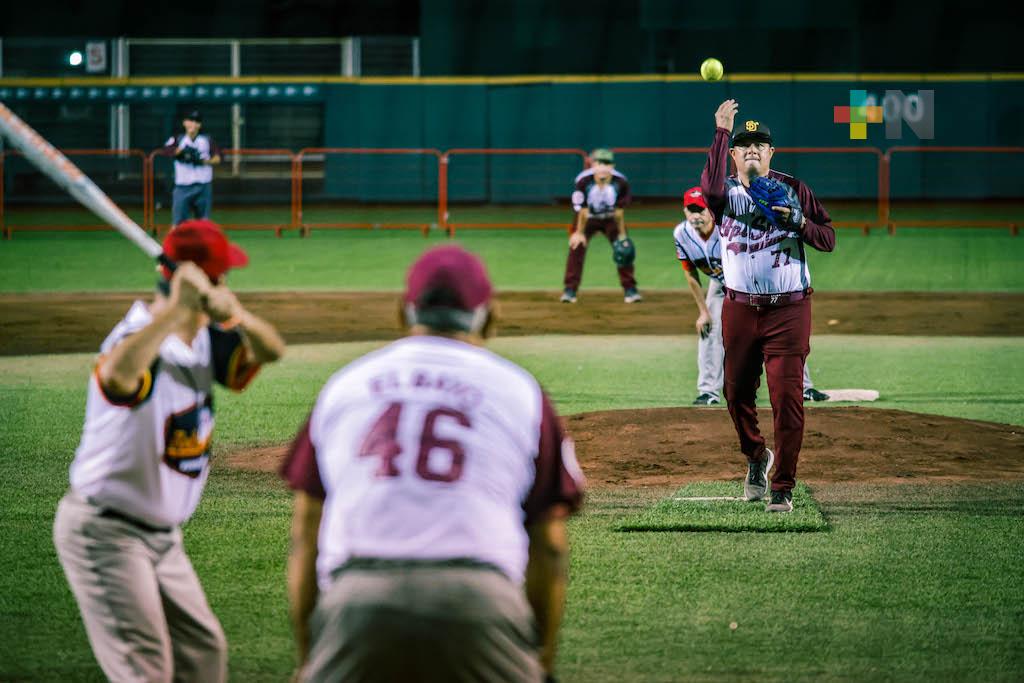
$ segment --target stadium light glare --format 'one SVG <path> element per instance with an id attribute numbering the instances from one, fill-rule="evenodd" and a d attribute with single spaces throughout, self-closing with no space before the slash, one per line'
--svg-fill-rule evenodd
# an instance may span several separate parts
<path id="1" fill-rule="evenodd" d="M 83 61 L 83 57 L 82 52 L 78 51 L 74 51 L 69 54 L 68 61 L 71 66 L 76 67 L 81 65 Z"/>

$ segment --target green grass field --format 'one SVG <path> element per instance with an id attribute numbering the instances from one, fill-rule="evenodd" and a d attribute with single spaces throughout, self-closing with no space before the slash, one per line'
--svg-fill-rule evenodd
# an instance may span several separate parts
<path id="1" fill-rule="evenodd" d="M 633 681 L 1019 681 L 1024 673 L 1023 485 L 820 485 L 807 481 L 829 529 L 814 533 L 620 533 L 613 525 L 675 493 L 669 488 L 593 489 L 584 512 L 572 522 L 571 583 L 559 661 L 560 678 L 568 682 Z M 287 440 L 305 417 L 321 384 L 333 371 L 377 343 L 293 346 L 284 362 L 267 368 L 244 396 L 219 393 L 214 471 L 198 512 L 185 528 L 186 546 L 229 641 L 233 681 L 281 681 L 292 667 L 284 581 L 290 497 L 274 476 L 218 468 L 216 453 Z M 54 356 L 0 358 L 0 484 L 5 502 L 0 520 L 0 543 L 9 569 L 0 576 L 0 680 L 101 680 L 50 540 L 54 506 L 67 487 L 67 469 L 80 433 L 90 353 Z M 1019 338 L 828 336 L 813 339 L 812 369 L 817 386 L 868 386 L 883 394 L 875 406 L 1024 426 L 1024 346 Z M 491 347 L 536 373 L 564 414 L 606 409 L 682 405 L 691 400 L 696 376 L 694 340 L 686 337 L 531 337 L 496 339 Z M 1024 291 L 1024 241 L 999 231 L 907 231 L 893 237 L 842 232 L 835 254 L 811 256 L 816 287 L 829 290 Z M 239 289 L 398 289 L 404 268 L 425 246 L 442 241 L 404 232 L 321 233 L 305 240 L 239 232 L 254 264 L 232 279 Z M 145 290 L 153 282 L 148 263 L 117 235 L 23 234 L 0 244 L 0 292 Z M 559 232 L 465 232 L 459 240 L 485 256 L 499 288 L 558 290 L 565 240 Z M 658 231 L 637 231 L 641 286 L 678 288 L 682 285 L 668 235 Z M 606 244 L 593 253 L 584 286 L 615 286 Z M 588 353 L 567 364 L 564 350 L 585 344 Z"/>
<path id="2" fill-rule="evenodd" d="M 808 251 L 815 288 L 829 291 L 1024 291 L 1024 239 L 998 230 L 973 229 L 947 230 L 907 230 L 890 236 L 878 231 L 866 236 L 851 230 L 840 231 L 833 254 Z M 426 239 L 416 231 L 319 231 L 304 239 L 291 232 L 280 239 L 268 232 L 234 232 L 231 237 L 249 252 L 252 264 L 231 274 L 231 285 L 240 290 L 399 290 L 406 267 L 427 247 L 448 241 L 437 231 Z M 112 233 L 16 233 L 14 239 L 0 243 L 0 292 L 141 290 L 151 288 L 154 276 L 145 255 L 119 235 Z M 557 230 L 539 231 L 461 231 L 456 240 L 484 257 L 498 289 L 560 290 L 567 249 L 565 234 Z M 669 229 L 646 229 L 633 231 L 637 249 L 637 276 L 641 289 L 685 288 Z M 588 256 L 583 287 L 618 287 L 607 242 L 599 239 Z"/>

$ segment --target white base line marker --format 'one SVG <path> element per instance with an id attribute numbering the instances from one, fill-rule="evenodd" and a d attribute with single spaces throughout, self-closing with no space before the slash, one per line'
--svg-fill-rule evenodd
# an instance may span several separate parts
<path id="1" fill-rule="evenodd" d="M 707 496 L 703 497 L 675 497 L 671 500 L 678 501 L 741 501 L 746 500 L 741 497 L 719 496 Z"/>

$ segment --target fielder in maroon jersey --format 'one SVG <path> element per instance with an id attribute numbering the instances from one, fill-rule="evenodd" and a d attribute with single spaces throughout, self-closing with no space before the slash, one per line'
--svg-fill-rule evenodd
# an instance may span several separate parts
<path id="1" fill-rule="evenodd" d="M 603 233 L 615 249 L 618 244 L 628 240 L 624 219 L 624 208 L 632 201 L 628 179 L 614 168 L 614 155 L 611 150 L 600 148 L 591 153 L 591 166 L 576 177 L 572 199 L 573 208 L 576 213 L 573 232 L 570 237 L 564 280 L 564 289 L 560 301 L 564 303 L 575 303 L 582 276 L 588 242 L 595 235 Z M 627 262 L 616 259 L 619 280 L 624 292 L 624 302 L 629 304 L 641 301 L 642 297 L 637 288 L 634 266 L 630 255 Z"/>
<path id="2" fill-rule="evenodd" d="M 768 473 L 776 463 L 770 486 L 771 498 L 765 509 L 774 512 L 792 511 L 792 495 L 804 430 L 802 386 L 804 360 L 808 354 L 811 323 L 811 284 L 804 244 L 828 253 L 835 248 L 835 233 L 828 214 L 805 184 L 794 177 L 769 169 L 774 151 L 770 129 L 758 120 L 747 120 L 732 134 L 738 104 L 732 99 L 723 102 L 715 113 L 716 129 L 700 186 L 719 227 L 726 294 L 721 321 L 725 351 L 725 391 L 728 407 L 749 465 L 744 488 L 746 500 L 760 500 L 769 493 Z M 767 447 L 758 427 L 755 400 L 763 364 L 766 371 L 773 414 L 777 455 Z M 730 154 L 738 174 L 726 177 Z"/>

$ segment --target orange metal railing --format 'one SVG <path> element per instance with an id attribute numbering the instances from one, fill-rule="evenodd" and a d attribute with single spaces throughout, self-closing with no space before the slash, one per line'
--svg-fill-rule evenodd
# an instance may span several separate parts
<path id="1" fill-rule="evenodd" d="M 438 166 L 437 226 L 444 228 L 445 206 L 447 195 L 446 175 L 443 170 L 443 155 L 439 150 L 431 148 L 367 148 L 318 147 L 301 149 L 296 156 L 293 178 L 293 227 L 297 227 L 302 235 L 307 235 L 314 229 L 416 229 L 427 235 L 432 225 L 421 221 L 388 221 L 384 222 L 356 221 L 331 221 L 311 222 L 305 220 L 303 206 L 303 164 L 311 155 L 405 155 L 434 157 Z"/>
<path id="2" fill-rule="evenodd" d="M 238 157 L 250 159 L 261 156 L 279 159 L 289 165 L 290 187 L 290 205 L 287 219 L 260 223 L 221 222 L 226 229 L 273 230 L 279 236 L 286 230 L 298 230 L 302 236 L 314 229 L 361 228 L 416 229 L 425 235 L 435 226 L 452 235 L 459 229 L 479 229 L 506 227 L 527 229 L 564 228 L 569 220 L 554 222 L 544 219 L 510 222 L 452 221 L 449 212 L 449 173 L 452 160 L 464 156 L 568 156 L 579 161 L 580 169 L 588 164 L 587 151 L 575 148 L 456 148 L 445 151 L 429 148 L 366 148 L 316 147 L 293 152 L 286 149 L 256 149 L 222 150 L 222 156 L 227 163 Z M 304 218 L 303 173 L 305 164 L 315 157 L 325 158 L 330 155 L 400 155 L 430 157 L 437 162 L 436 224 L 420 221 L 331 221 L 311 222 Z M 872 154 L 877 160 L 878 185 L 876 219 L 869 221 L 836 221 L 834 226 L 859 228 L 866 233 L 875 228 L 885 228 L 892 235 L 898 227 L 1007 227 L 1013 235 L 1019 234 L 1020 220 L 972 220 L 956 219 L 906 220 L 893 218 L 891 208 L 891 166 L 903 157 L 912 154 L 972 153 L 985 154 L 1023 154 L 1024 147 L 910 146 L 893 146 L 884 153 L 876 147 L 779 147 L 776 152 L 791 154 Z M 155 178 L 154 160 L 164 152 L 160 148 L 147 154 L 140 150 L 68 149 L 63 151 L 68 157 L 126 157 L 140 160 L 144 228 L 156 234 L 168 226 L 157 225 L 154 194 Z M 6 159 L 21 154 L 15 150 L 0 151 L 0 233 L 8 240 L 16 230 L 105 230 L 109 227 L 98 224 L 66 226 L 52 225 L 11 225 L 5 199 Z M 706 147 L 618 147 L 613 149 L 617 154 L 682 155 L 706 154 Z M 630 227 L 672 227 L 669 221 L 633 220 Z"/>
<path id="3" fill-rule="evenodd" d="M 580 159 L 581 168 L 585 168 L 588 160 L 587 152 L 581 149 L 571 148 L 455 148 L 446 151 L 441 157 L 440 178 L 439 187 L 444 187 L 446 193 L 439 200 L 439 207 L 443 212 L 443 220 L 440 224 L 450 236 L 454 235 L 457 229 L 484 229 L 497 227 L 527 229 L 563 228 L 569 226 L 569 220 L 554 222 L 538 221 L 466 222 L 451 222 L 448 210 L 448 175 L 451 157 L 465 155 L 482 156 L 499 156 L 503 155 L 516 156 L 540 156 L 569 155 Z"/>
<path id="4" fill-rule="evenodd" d="M 20 151 L 12 149 L 0 152 L 0 232 L 4 239 L 10 239 L 15 231 L 101 231 L 114 229 L 104 224 L 94 223 L 79 225 L 50 225 L 46 224 L 28 225 L 11 225 L 6 210 L 6 159 L 23 156 Z M 61 149 L 63 155 L 74 158 L 89 157 L 112 158 L 131 158 L 139 160 L 141 191 L 143 202 L 143 223 L 147 211 L 146 200 L 147 188 L 151 185 L 145 153 L 139 149 L 118 150 L 81 148 L 83 149 Z"/>
<path id="5" fill-rule="evenodd" d="M 1009 229 L 1011 235 L 1017 236 L 1023 219 L 1013 220 L 986 219 L 980 220 L 951 219 L 909 220 L 893 220 L 889 213 L 890 179 L 890 171 L 894 156 L 898 154 L 915 153 L 933 154 L 938 153 L 972 153 L 995 154 L 1024 154 L 1024 147 L 955 146 L 892 146 L 884 153 L 885 185 L 880 190 L 880 195 L 886 198 L 886 212 L 880 223 L 887 229 L 889 234 L 895 234 L 897 226 L 910 227 L 1004 227 Z"/>

